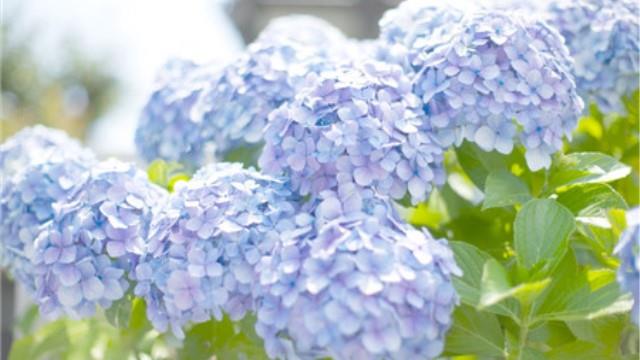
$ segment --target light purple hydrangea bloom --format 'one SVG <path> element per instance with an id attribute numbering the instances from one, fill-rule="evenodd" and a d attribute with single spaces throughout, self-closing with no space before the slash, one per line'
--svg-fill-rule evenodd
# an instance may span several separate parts
<path id="1" fill-rule="evenodd" d="M 160 204 L 166 196 L 166 191 L 150 183 L 144 173 L 131 165 L 112 160 L 98 164 L 91 169 L 89 177 L 71 200 L 54 204 L 54 219 L 47 224 L 40 233 L 29 256 L 34 266 L 35 297 L 43 314 L 53 317 L 65 314 L 76 318 L 92 315 L 98 305 L 106 309 L 115 301 L 123 297 L 129 285 L 124 275 L 131 270 L 138 258 L 144 251 L 152 209 Z"/>
<path id="2" fill-rule="evenodd" d="M 146 299 L 148 317 L 158 330 L 165 331 L 169 328 L 180 338 L 185 337 L 182 328 L 190 322 L 202 322 L 212 318 L 221 319 L 223 312 L 235 320 L 242 318 L 246 312 L 253 309 L 252 287 L 256 280 L 254 266 L 263 254 L 268 253 L 284 232 L 294 228 L 292 218 L 296 210 L 286 183 L 251 170 L 244 170 L 240 164 L 221 163 L 204 167 L 187 183 L 182 185 L 171 197 L 166 207 L 156 214 L 150 232 L 148 252 L 137 265 L 134 276 L 136 281 L 135 294 Z"/>
<path id="3" fill-rule="evenodd" d="M 632 314 L 632 319 L 636 324 L 640 324 L 640 208 L 635 208 L 627 212 L 627 228 L 623 233 L 614 251 L 615 254 L 622 260 L 617 275 L 618 281 L 624 291 L 628 291 L 632 293 L 634 302 Z"/>
<path id="4" fill-rule="evenodd" d="M 380 32 L 379 38 L 387 51 L 380 52 L 378 58 L 384 53 L 382 60 L 404 65 L 406 70 L 411 71 L 412 69 L 410 65 L 419 53 L 411 50 L 423 47 L 425 41 L 432 37 L 442 38 L 451 30 L 455 28 L 454 24 L 461 22 L 467 12 L 471 11 L 472 3 L 465 3 L 466 10 L 453 4 L 444 4 L 440 1 L 434 0 L 408 0 L 402 2 L 396 7 L 385 12 L 379 22 Z"/>
<path id="5" fill-rule="evenodd" d="M 620 97 L 631 95 L 633 91 L 638 89 L 638 78 L 640 74 L 640 8 L 636 0 L 620 0 L 616 1 L 598 0 L 565 0 L 548 2 L 547 20 L 560 31 L 575 61 L 575 76 L 579 92 L 586 101 L 593 101 L 605 112 L 626 112 Z"/>
<path id="6" fill-rule="evenodd" d="M 195 119 L 193 107 L 208 82 L 213 82 L 219 75 L 220 70 L 215 65 L 198 65 L 187 60 L 174 59 L 170 61 L 162 68 L 157 77 L 154 89 L 142 112 L 136 131 L 135 140 L 139 153 L 145 161 L 150 162 L 158 158 L 170 161 L 179 161 L 185 165 L 195 168 L 212 160 L 214 155 L 215 149 L 213 138 L 217 135 L 212 127 L 200 121 Z"/>
<path id="7" fill-rule="evenodd" d="M 304 85 L 307 77 L 333 67 L 332 63 L 337 60 L 336 56 L 347 40 L 336 28 L 320 19 L 308 16 L 287 16 L 274 20 L 265 28 L 256 41 L 249 45 L 245 53 L 225 68 L 220 77 L 205 90 L 196 107 L 199 114 L 197 118 L 204 123 L 216 129 L 219 133 L 217 144 L 223 152 L 240 145 L 261 142 L 268 114 L 285 102 L 293 98 L 300 87 Z"/>
<path id="8" fill-rule="evenodd" d="M 333 62 L 338 60 L 346 39 L 337 29 L 322 20 L 308 16 L 288 16 L 274 20 L 239 58 L 222 67 L 198 66 L 187 61 L 174 61 L 169 63 L 162 72 L 155 90 L 144 109 L 136 135 L 136 143 L 141 154 L 148 161 L 159 158 L 182 162 L 194 168 L 207 164 L 216 157 L 243 145 L 260 143 L 269 112 L 292 98 L 307 77 L 332 67 Z"/>
<path id="9" fill-rule="evenodd" d="M 313 203 L 311 212 L 300 212 L 295 219 L 298 231 L 293 236 L 283 237 L 271 255 L 263 257 L 257 269 L 260 277 L 256 292 L 257 300 L 257 316 L 256 331 L 265 341 L 266 350 L 270 357 L 299 357 L 305 359 L 328 357 L 336 359 L 365 359 L 391 358 L 398 359 L 435 358 L 443 351 L 445 334 L 452 323 L 451 314 L 458 300 L 451 278 L 461 273 L 445 240 L 434 240 L 427 231 L 415 229 L 402 221 L 394 210 L 391 202 L 369 190 L 359 192 L 360 198 L 347 197 L 341 188 L 339 192 L 325 191 Z"/>
<path id="10" fill-rule="evenodd" d="M 532 170 L 548 168 L 551 162 L 550 155 L 561 149 L 563 136 L 570 136 L 584 105 L 577 93 L 571 74 L 571 60 L 559 34 L 544 23 L 533 19 L 526 19 L 515 12 L 479 10 L 463 17 L 461 21 L 445 25 L 446 29 L 419 28 L 406 30 L 411 37 L 407 56 L 410 62 L 409 74 L 414 74 L 414 91 L 422 100 L 424 113 L 443 146 L 458 145 L 465 139 L 474 142 L 487 151 L 495 150 L 506 154 L 511 152 L 518 138 L 526 149 L 527 163 Z M 424 30 L 425 36 L 416 35 Z"/>
<path id="11" fill-rule="evenodd" d="M 33 268 L 27 256 L 44 224 L 54 217 L 53 205 L 57 203 L 66 201 L 76 194 L 88 176 L 88 170 L 96 161 L 92 153 L 60 131 L 49 129 L 42 126 L 24 129 L 0 145 L 0 163 L 2 164 L 0 198 L 0 266 L 5 267 L 31 291 L 35 290 L 32 273 Z"/>
<path id="12" fill-rule="evenodd" d="M 266 173 L 290 176 L 292 187 L 303 195 L 319 193 L 324 190 L 335 188 L 338 183 L 353 184 L 360 188 L 374 188 L 397 199 L 404 197 L 408 190 L 413 203 L 425 200 L 434 185 L 442 184 L 444 180 L 444 171 L 442 166 L 443 150 L 434 139 L 430 128 L 421 113 L 419 99 L 411 93 L 411 85 L 399 66 L 370 61 L 361 64 L 341 67 L 337 71 L 323 73 L 313 84 L 303 89 L 294 102 L 285 105 L 271 113 L 265 135 L 265 145 L 259 164 Z"/>

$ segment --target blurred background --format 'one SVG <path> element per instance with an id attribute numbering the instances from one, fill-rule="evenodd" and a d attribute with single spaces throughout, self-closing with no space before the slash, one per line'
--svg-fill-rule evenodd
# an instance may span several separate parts
<path id="1" fill-rule="evenodd" d="M 192 0 L 185 1 L 157 0 L 113 1 L 107 0 L 18 0 L 0 1 L 2 20 L 0 36 L 2 40 L 0 85 L 2 103 L 0 107 L 0 143 L 22 128 L 39 123 L 58 128 L 81 140 L 102 157 L 113 156 L 131 161 L 135 158 L 134 133 L 139 114 L 151 90 L 156 71 L 171 57 L 183 57 L 199 62 L 211 61 L 222 62 L 231 61 L 260 31 L 273 17 L 298 13 L 320 16 L 341 29 L 349 36 L 360 38 L 377 37 L 377 22 L 384 11 L 400 2 L 396 0 Z M 0 359 L 6 359 L 12 338 L 21 336 L 22 321 L 30 318 L 33 311 L 26 295 L 2 273 L 0 293 L 2 336 L 0 340 Z"/>

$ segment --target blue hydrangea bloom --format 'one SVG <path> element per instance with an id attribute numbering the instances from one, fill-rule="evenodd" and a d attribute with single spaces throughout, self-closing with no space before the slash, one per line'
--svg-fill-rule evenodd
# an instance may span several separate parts
<path id="1" fill-rule="evenodd" d="M 50 128 L 40 125 L 26 128 L 13 135 L 0 145 L 0 171 L 2 171 L 2 181 L 8 181 L 23 174 L 27 169 L 27 167 L 49 161 L 51 152 L 63 153 L 65 154 L 82 153 L 82 145 L 76 140 L 71 138 L 65 133 L 59 130 Z"/>
<path id="2" fill-rule="evenodd" d="M 293 97 L 299 87 L 303 86 L 307 77 L 332 67 L 332 63 L 338 59 L 346 39 L 337 29 L 322 20 L 308 16 L 289 16 L 275 19 L 238 59 L 225 66 L 218 67 L 211 65 L 198 66 L 188 61 L 171 61 L 161 72 L 156 87 L 143 112 L 136 134 L 136 144 L 144 159 L 148 161 L 158 158 L 177 161 L 196 168 L 208 163 L 214 158 L 240 146 L 261 142 L 268 113 Z"/>
<path id="3" fill-rule="evenodd" d="M 215 65 L 199 65 L 187 60 L 173 59 L 164 66 L 159 73 L 152 93 L 142 112 L 136 131 L 135 140 L 139 153 L 145 161 L 150 162 L 159 158 L 171 161 L 179 161 L 185 165 L 195 168 L 212 160 L 215 150 L 212 139 L 216 135 L 211 127 L 195 119 L 193 107 L 208 82 L 213 82 L 218 77 L 220 71 Z"/>
<path id="4" fill-rule="evenodd" d="M 549 23 L 560 31 L 575 61 L 575 77 L 580 94 L 587 101 L 593 101 L 605 112 L 626 112 L 621 98 L 632 94 L 638 87 L 638 78 L 640 74 L 640 38 L 639 34 L 640 24 L 640 8 L 637 1 L 629 0 L 610 1 L 602 0 L 565 0 L 548 2 L 547 16 Z"/>
<path id="5" fill-rule="evenodd" d="M 33 268 L 27 256 L 44 224 L 54 218 L 53 206 L 57 203 L 66 201 L 75 195 L 88 176 L 88 170 L 96 161 L 92 153 L 84 148 L 76 141 L 71 139 L 62 132 L 39 126 L 23 130 L 0 145 L 0 163 L 2 164 L 0 198 L 0 267 L 5 267 L 29 290 L 33 291 L 35 287 L 32 276 Z"/>
<path id="6" fill-rule="evenodd" d="M 152 209 L 160 204 L 166 196 L 166 191 L 150 183 L 144 173 L 133 166 L 113 160 L 101 163 L 93 167 L 88 178 L 77 191 L 76 195 L 68 201 L 54 204 L 54 219 L 45 225 L 35 241 L 31 254 L 27 254 L 34 265 L 35 297 L 43 314 L 52 317 L 64 314 L 77 318 L 92 315 L 98 305 L 106 309 L 115 301 L 122 298 L 129 285 L 125 275 L 144 251 Z"/>
<path id="7" fill-rule="evenodd" d="M 397 7 L 385 12 L 379 22 L 380 32 L 379 40 L 386 46 L 388 54 L 394 55 L 384 60 L 406 65 L 406 70 L 412 70 L 410 65 L 419 53 L 408 50 L 420 48 L 432 37 L 443 37 L 454 28 L 453 24 L 459 23 L 470 10 L 469 6 L 473 7 L 472 3 L 465 3 L 466 9 L 464 10 L 454 4 L 444 4 L 440 1 L 432 0 L 409 0 L 401 2 Z"/>
<path id="8" fill-rule="evenodd" d="M 499 10 L 479 10 L 473 13 L 464 15 L 460 21 L 444 25 L 446 29 L 426 27 L 406 30 L 412 40 L 403 42 L 409 45 L 407 56 L 410 63 L 406 73 L 413 74 L 414 91 L 422 100 L 424 113 L 442 145 L 460 144 L 464 139 L 474 142 L 487 151 L 496 150 L 505 154 L 510 153 L 517 139 L 525 146 L 527 163 L 532 170 L 550 167 L 552 153 L 561 149 L 563 136 L 570 136 L 584 105 L 577 93 L 571 73 L 572 62 L 559 34 L 543 22 L 525 18 L 518 13 Z M 415 35 L 424 30 L 425 36 Z"/>
<path id="9" fill-rule="evenodd" d="M 285 102 L 293 98 L 299 88 L 305 84 L 306 78 L 331 68 L 346 39 L 337 29 L 322 20 L 308 16 L 289 16 L 276 19 L 266 27 L 255 42 L 249 45 L 247 51 L 238 59 L 227 66 L 220 77 L 205 90 L 196 107 L 199 114 L 196 118 L 217 130 L 219 138 L 216 142 L 222 152 L 241 145 L 261 142 L 268 114 Z"/>
<path id="10" fill-rule="evenodd" d="M 202 322 L 212 318 L 221 319 L 224 312 L 235 320 L 243 317 L 246 312 L 253 309 L 252 286 L 256 281 L 254 266 L 264 254 L 268 254 L 282 233 L 295 228 L 291 219 L 296 210 L 286 183 L 251 170 L 244 170 L 240 164 L 220 163 L 204 167 L 189 181 L 172 194 L 168 203 L 155 217 L 151 227 L 147 252 L 135 269 L 134 277 L 137 282 L 135 294 L 146 299 L 148 317 L 157 329 L 165 331 L 170 327 L 177 337 L 184 337 L 182 327 L 191 322 Z"/>
<path id="11" fill-rule="evenodd" d="M 636 324 L 640 324 L 640 207 L 627 211 L 627 229 L 623 232 L 614 252 L 622 260 L 617 275 L 618 280 L 623 290 L 631 292 L 633 297 L 634 302 L 632 314 L 632 319 Z"/>
<path id="12" fill-rule="evenodd" d="M 256 291 L 257 311 L 256 331 L 265 341 L 266 350 L 270 357 L 310 359 L 324 357 L 339 359 L 400 359 L 435 358 L 443 351 L 445 334 L 452 323 L 451 314 L 458 300 L 451 278 L 461 273 L 445 240 L 434 240 L 427 231 L 415 229 L 403 222 L 395 212 L 392 203 L 368 190 L 359 192 L 360 198 L 356 200 L 349 196 L 349 189 L 341 189 L 337 192 L 325 191 L 312 203 L 311 212 L 300 212 L 295 219 L 298 231 L 280 239 L 271 255 L 263 257 L 257 269 L 260 276 Z"/>
<path id="13" fill-rule="evenodd" d="M 300 92 L 295 101 L 284 105 L 270 114 L 268 126 L 265 133 L 265 146 L 258 162 L 264 171 L 271 174 L 284 174 L 291 178 L 292 187 L 303 195 L 319 193 L 324 190 L 335 188 L 338 183 L 352 183 L 361 188 L 374 188 L 397 199 L 402 198 L 408 191 L 414 203 L 424 200 L 434 185 L 442 184 L 444 180 L 444 171 L 442 166 L 443 150 L 433 137 L 432 130 L 427 124 L 420 109 L 420 100 L 412 94 L 410 82 L 399 66 L 379 62 L 369 61 L 360 64 L 341 67 L 335 71 L 324 73 Z"/>

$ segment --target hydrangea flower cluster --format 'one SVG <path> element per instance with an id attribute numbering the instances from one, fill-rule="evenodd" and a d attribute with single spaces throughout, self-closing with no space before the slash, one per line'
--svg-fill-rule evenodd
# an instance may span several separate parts
<path id="1" fill-rule="evenodd" d="M 627 211 L 627 228 L 622 234 L 619 242 L 614 251 L 620 258 L 621 262 L 617 276 L 619 282 L 623 290 L 631 292 L 633 297 L 634 303 L 632 313 L 632 319 L 636 324 L 640 324 L 640 207 Z"/>
<path id="2" fill-rule="evenodd" d="M 212 128 L 194 118 L 194 106 L 207 83 L 212 82 L 218 75 L 219 71 L 214 65 L 199 65 L 187 60 L 172 59 L 162 68 L 157 77 L 154 89 L 140 117 L 136 131 L 135 140 L 140 155 L 145 161 L 150 162 L 159 158 L 171 161 L 179 161 L 194 168 L 211 160 L 214 153 L 214 147 L 210 141 L 215 135 Z"/>
<path id="3" fill-rule="evenodd" d="M 82 146 L 78 141 L 71 138 L 62 131 L 45 127 L 41 125 L 26 128 L 16 133 L 0 145 L 0 169 L 2 172 L 2 182 L 7 183 L 28 171 L 27 167 L 48 161 L 51 152 L 58 152 L 62 151 L 66 154 L 71 154 L 81 152 Z"/>
<path id="4" fill-rule="evenodd" d="M 228 65 L 215 69 L 211 65 L 200 67 L 188 62 L 171 62 L 161 75 L 156 89 L 144 109 L 136 135 L 136 142 L 140 152 L 147 161 L 160 158 L 178 161 L 196 168 L 207 163 L 217 155 L 222 155 L 239 146 L 261 142 L 268 113 L 290 99 L 305 82 L 306 77 L 332 67 L 332 63 L 336 61 L 346 39 L 337 29 L 322 20 L 306 16 L 289 16 L 274 20 L 248 48 L 245 53 Z"/>
<path id="5" fill-rule="evenodd" d="M 218 81 L 212 83 L 201 98 L 198 106 L 200 121 L 216 128 L 221 134 L 221 140 L 226 142 L 221 151 L 241 144 L 256 143 L 261 141 L 268 114 L 285 102 L 293 98 L 297 91 L 305 82 L 306 76 L 312 76 L 332 67 L 333 58 L 346 40 L 338 30 L 329 24 L 319 19 L 307 16 L 288 16 L 275 20 L 267 26 L 255 42 L 249 45 L 247 51 L 236 61 L 226 67 Z"/>
<path id="6" fill-rule="evenodd" d="M 361 198 L 347 200 L 338 192 L 324 191 L 316 200 L 310 213 L 301 212 L 295 217 L 298 233 L 279 241 L 271 256 L 264 256 L 257 268 L 260 278 L 257 300 L 257 333 L 265 339 L 266 349 L 270 357 L 297 358 L 374 359 L 389 358 L 399 359 L 434 358 L 442 352 L 444 345 L 444 336 L 452 321 L 451 314 L 458 300 L 450 278 L 461 273 L 445 240 L 434 240 L 429 233 L 412 228 L 401 220 L 386 197 L 382 197 L 369 190 L 364 190 Z"/>
<path id="7" fill-rule="evenodd" d="M 167 205 L 157 214 L 151 226 L 147 255 L 141 258 L 133 275 L 136 281 L 135 294 L 146 299 L 148 317 L 157 329 L 164 331 L 170 326 L 177 337 L 184 337 L 183 326 L 190 322 L 206 321 L 211 318 L 221 319 L 223 311 L 235 320 L 243 317 L 246 312 L 253 309 L 252 287 L 256 280 L 254 266 L 264 254 L 268 254 L 283 233 L 294 229 L 292 219 L 296 210 L 286 183 L 251 170 L 242 169 L 242 165 L 221 163 L 204 167 L 187 183 L 173 193 Z"/>
<path id="8" fill-rule="evenodd" d="M 406 32 L 412 41 L 403 40 L 409 47 L 407 56 L 410 61 L 409 73 L 414 73 L 414 91 L 422 100 L 424 113 L 443 146 L 458 145 L 465 139 L 474 142 L 487 151 L 496 150 L 502 153 L 511 153 L 518 134 L 520 141 L 525 147 L 527 163 L 532 170 L 550 167 L 550 155 L 560 149 L 563 136 L 570 136 L 584 105 L 577 93 L 570 71 L 571 60 L 559 34 L 542 22 L 525 19 L 518 14 L 499 10 L 486 11 L 480 10 L 465 17 L 457 23 L 445 25 L 447 29 L 433 29 L 418 22 Z M 421 31 L 425 32 L 425 36 L 417 35 Z"/>
<path id="9" fill-rule="evenodd" d="M 548 2 L 547 20 L 560 31 L 575 61 L 575 74 L 578 90 L 585 100 L 594 102 L 605 112 L 626 112 L 621 98 L 632 94 L 638 87 L 638 78 L 640 74 L 640 38 L 638 33 L 640 26 L 639 14 L 640 8 L 637 2 L 632 0 L 607 1 L 603 0 L 565 0 Z"/>
<path id="10" fill-rule="evenodd" d="M 420 48 L 432 37 L 443 37 L 453 28 L 452 24 L 460 23 L 467 12 L 454 5 L 443 4 L 434 0 L 409 0 L 401 2 L 397 7 L 386 11 L 379 22 L 380 32 L 379 38 L 386 50 L 381 52 L 378 57 L 382 60 L 403 64 L 408 71 L 412 72 L 411 64 L 418 53 L 410 50 Z M 471 7 L 471 4 L 464 4 Z"/>
<path id="11" fill-rule="evenodd" d="M 112 160 L 100 163 L 91 169 L 88 178 L 81 186 L 74 197 L 67 201 L 54 204 L 54 219 L 46 224 L 35 241 L 32 252 L 28 256 L 34 267 L 35 296 L 43 315 L 54 317 L 63 314 L 78 318 L 92 315 L 97 305 L 106 308 L 123 296 L 129 285 L 125 277 L 144 250 L 152 209 L 160 204 L 167 192 L 150 183 L 144 173 L 133 166 Z"/>
<path id="12" fill-rule="evenodd" d="M 59 131 L 46 128 L 41 125 L 23 130 L 12 137 L 0 146 L 0 163 L 2 164 L 0 198 L 0 262 L 0 266 L 5 267 L 31 291 L 36 290 L 33 281 L 33 267 L 26 255 L 30 252 L 43 224 L 54 218 L 54 204 L 67 201 L 76 194 L 86 179 L 88 169 L 96 161 L 92 153 L 82 148 L 80 144 Z"/>
<path id="13" fill-rule="evenodd" d="M 442 184 L 444 180 L 444 171 L 442 167 L 443 150 L 432 136 L 431 130 L 421 113 L 419 99 L 412 94 L 410 82 L 399 66 L 370 61 L 359 65 L 341 67 L 335 71 L 323 73 L 313 84 L 305 88 L 293 102 L 284 105 L 270 114 L 268 127 L 265 132 L 265 146 L 258 163 L 266 173 L 290 176 L 293 189 L 303 195 L 319 193 L 324 190 L 335 188 L 339 184 L 354 184 L 361 189 L 374 188 L 397 199 L 404 197 L 408 191 L 414 203 L 424 200 L 434 184 Z"/>

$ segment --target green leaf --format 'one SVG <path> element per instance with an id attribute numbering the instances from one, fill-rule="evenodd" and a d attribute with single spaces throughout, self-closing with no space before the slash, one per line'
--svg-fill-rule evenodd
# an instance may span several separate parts
<path id="1" fill-rule="evenodd" d="M 546 353 L 546 357 L 551 360 L 564 360 L 569 359 L 592 360 L 604 360 L 608 359 L 613 360 L 616 358 L 607 357 L 604 348 L 595 344 L 578 340 L 561 346 L 557 347 Z"/>
<path id="2" fill-rule="evenodd" d="M 633 345 L 629 348 L 624 344 L 629 334 L 633 336 L 634 329 L 627 326 L 628 318 L 623 315 L 612 315 L 590 320 L 567 321 L 567 325 L 577 339 L 595 344 L 601 347 L 607 356 L 614 358 L 620 358 L 625 355 L 637 354 L 637 349 L 633 349 Z"/>
<path id="3" fill-rule="evenodd" d="M 569 187 L 567 191 L 561 192 L 558 197 L 557 201 L 569 209 L 574 215 L 582 217 L 607 217 L 606 210 L 614 208 L 621 209 L 626 209 L 627 205 L 622 196 L 618 193 L 608 184 L 602 184 L 594 183 L 592 184 L 581 184 Z"/>
<path id="4" fill-rule="evenodd" d="M 482 273 L 481 284 L 481 291 L 479 305 L 480 308 L 491 306 L 510 296 L 510 291 L 512 288 L 506 269 L 496 260 L 492 258 L 485 262 Z"/>
<path id="5" fill-rule="evenodd" d="M 531 199 L 531 195 L 527 186 L 522 180 L 506 170 L 501 169 L 491 172 L 486 179 L 485 186 L 485 198 L 483 204 L 482 209 L 507 206 L 524 203 Z"/>
<path id="6" fill-rule="evenodd" d="M 166 162 L 160 159 L 156 159 L 147 167 L 147 173 L 149 180 L 155 184 L 168 190 L 173 192 L 173 186 L 179 181 L 188 181 L 191 175 L 184 166 L 176 162 Z"/>
<path id="7" fill-rule="evenodd" d="M 504 357 L 504 336 L 500 324 L 496 315 L 485 312 L 480 312 L 466 305 L 462 305 L 456 308 L 453 317 L 453 324 L 447 335 L 445 346 L 445 352 L 448 354 L 457 354 L 462 355 L 471 354 L 479 356 Z"/>
<path id="8" fill-rule="evenodd" d="M 516 217 L 514 225 L 514 244 L 518 260 L 521 265 L 528 269 L 545 265 L 547 271 L 555 263 L 554 259 L 561 259 L 567 248 L 569 236 L 575 228 L 575 222 L 572 213 L 554 200 L 546 199 L 534 199 L 525 204 Z"/>
<path id="9" fill-rule="evenodd" d="M 613 157 L 597 152 L 581 152 L 560 156 L 552 168 L 549 182 L 551 188 L 555 188 L 574 184 L 589 183 L 604 183 L 611 182 L 626 177 L 631 171 L 630 167 L 621 163 Z"/>
<path id="10" fill-rule="evenodd" d="M 167 187 L 170 192 L 174 192 L 174 186 L 180 181 L 189 181 L 190 179 L 190 175 L 186 173 L 177 173 L 179 174 L 172 175 L 170 179 L 168 181 Z"/>
<path id="11" fill-rule="evenodd" d="M 27 334 L 31 332 L 38 319 L 39 315 L 39 310 L 37 305 L 33 304 L 27 308 L 21 316 L 17 324 L 17 328 L 21 334 Z"/>
<path id="12" fill-rule="evenodd" d="M 180 359 L 191 359 L 195 360 L 202 359 L 202 360 L 209 359 L 214 356 L 215 352 L 224 346 L 234 334 L 233 324 L 228 317 L 224 317 L 222 321 L 211 320 L 206 322 L 194 325 L 186 334 L 183 347 L 179 352 Z"/>
<path id="13" fill-rule="evenodd" d="M 249 144 L 239 147 L 237 147 L 229 151 L 224 154 L 224 161 L 229 162 L 240 162 L 246 167 L 257 167 L 257 161 L 261 153 L 263 147 L 262 142 L 258 144 L 248 145 Z"/>
<path id="14" fill-rule="evenodd" d="M 496 152 L 488 152 L 484 151 L 474 144 L 467 141 L 465 141 L 460 147 L 456 148 L 456 155 L 459 162 L 465 172 L 476 186 L 480 189 L 484 189 L 487 176 L 493 171 L 508 168 L 508 158 L 505 156 Z"/>
<path id="15" fill-rule="evenodd" d="M 163 160 L 157 159 L 151 162 L 147 168 L 147 174 L 150 181 L 164 188 L 168 182 L 167 175 L 167 163 Z"/>
<path id="16" fill-rule="evenodd" d="M 130 310 L 130 314 L 128 322 L 128 329 L 136 331 L 143 330 L 149 327 L 149 323 L 146 316 L 146 304 L 144 300 L 140 298 L 134 298 L 131 302 Z"/>
<path id="17" fill-rule="evenodd" d="M 552 320 L 567 321 L 593 319 L 612 314 L 629 311 L 631 307 L 631 303 L 626 296 L 622 295 L 615 279 L 615 271 L 606 269 L 591 270 L 578 266 L 573 255 L 569 253 L 564 258 L 554 273 L 553 281 L 534 303 L 532 317 L 538 321 L 547 321 Z"/>
<path id="18" fill-rule="evenodd" d="M 512 286 L 506 269 L 500 263 L 494 259 L 490 259 L 484 265 L 481 283 L 481 293 L 478 307 L 481 309 L 497 304 L 510 297 L 515 297 L 522 303 L 530 304 L 535 298 L 550 282 L 549 278 L 538 281 L 520 284 L 516 286 Z"/>
<path id="19" fill-rule="evenodd" d="M 490 255 L 467 243 L 453 241 L 449 243 L 453 250 L 455 257 L 457 263 L 463 272 L 463 277 L 454 277 L 453 282 L 456 289 L 463 303 L 474 307 L 478 307 L 480 303 L 483 271 L 484 264 L 490 261 L 495 261 Z M 517 305 L 513 299 L 487 307 L 485 311 L 511 317 L 517 320 Z"/>
<path id="20" fill-rule="evenodd" d="M 108 322 L 113 326 L 117 328 L 124 328 L 128 326 L 131 313 L 132 304 L 131 300 L 129 296 L 126 296 L 121 299 L 113 303 L 112 306 L 105 310 L 105 316 Z"/>
<path id="21" fill-rule="evenodd" d="M 239 322 L 234 323 L 226 315 L 220 322 L 214 319 L 193 326 L 186 334 L 184 345 L 178 354 L 180 359 L 199 360 L 211 359 L 214 356 L 219 359 L 267 359 L 261 339 L 256 336 L 251 329 L 255 320 L 249 316 Z"/>

